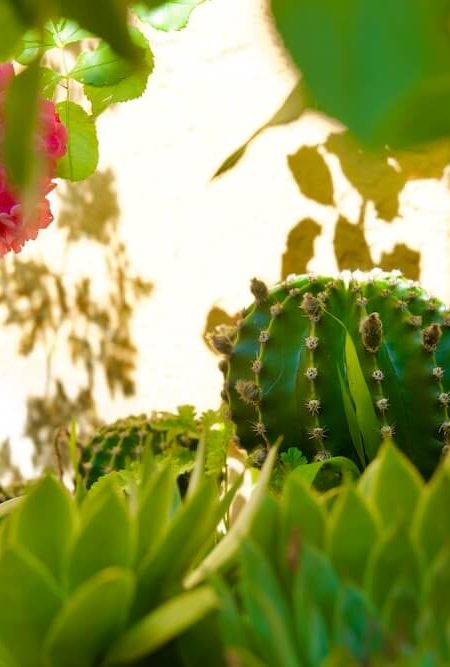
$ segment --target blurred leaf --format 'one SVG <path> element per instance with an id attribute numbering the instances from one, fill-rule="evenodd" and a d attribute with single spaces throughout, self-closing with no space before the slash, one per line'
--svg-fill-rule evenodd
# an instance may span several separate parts
<path id="1" fill-rule="evenodd" d="M 12 656 L 10 652 L 0 643 L 0 667 L 21 667 Z"/>
<path id="2" fill-rule="evenodd" d="M 369 461 L 375 457 L 380 445 L 379 430 L 378 421 L 374 409 L 372 397 L 366 383 L 359 361 L 355 346 L 351 337 L 347 331 L 345 342 L 345 357 L 346 371 L 349 390 L 355 406 L 356 415 L 361 433 L 363 438 L 365 454 Z"/>
<path id="3" fill-rule="evenodd" d="M 282 543 L 286 547 L 293 534 L 297 531 L 301 539 L 320 547 L 322 544 L 326 518 L 325 512 L 318 500 L 316 492 L 307 488 L 304 478 L 298 475 L 298 469 L 288 477 L 285 483 L 282 496 L 282 532 L 283 536 Z"/>
<path id="4" fill-rule="evenodd" d="M 38 157 L 34 148 L 34 135 L 38 118 L 39 67 L 37 60 L 14 78 L 8 87 L 5 104 L 5 166 L 12 181 L 22 189 L 31 185 L 32 179 L 36 177 L 36 172 L 38 165 Z"/>
<path id="5" fill-rule="evenodd" d="M 95 171 L 98 161 L 98 142 L 94 119 L 85 112 L 83 108 L 71 101 L 59 102 L 56 106 L 59 115 L 68 132 L 68 145 L 66 155 L 58 161 L 57 176 L 73 181 L 83 180 L 89 176 Z"/>
<path id="6" fill-rule="evenodd" d="M 384 220 L 391 221 L 399 215 L 400 194 L 406 184 L 407 178 L 405 173 L 403 173 L 392 164 L 388 162 L 389 154 L 387 150 L 370 151 L 362 148 L 349 132 L 330 134 L 325 144 L 325 148 L 338 157 L 344 174 L 350 183 L 359 193 L 364 201 L 372 201 L 379 217 Z"/>
<path id="7" fill-rule="evenodd" d="M 205 586 L 192 591 L 180 594 L 154 610 L 132 627 L 114 643 L 108 652 L 104 664 L 108 665 L 134 661 L 153 652 L 166 643 L 180 634 L 190 626 L 198 621 L 212 610 L 218 606 L 219 601 L 213 590 Z"/>
<path id="8" fill-rule="evenodd" d="M 111 482 L 96 492 L 94 488 L 86 498 L 82 506 L 81 515 L 81 525 L 70 550 L 70 558 L 67 576 L 70 590 L 76 589 L 79 585 L 102 569 L 112 566 L 121 567 L 131 566 L 134 555 L 134 535 L 130 518 L 125 503 Z"/>
<path id="9" fill-rule="evenodd" d="M 232 527 L 222 540 L 194 571 L 189 574 L 184 583 L 186 588 L 191 588 L 201 582 L 210 574 L 218 571 L 229 563 L 236 555 L 243 538 L 249 534 L 255 516 L 258 512 L 261 502 L 269 483 L 272 470 L 277 454 L 278 448 L 275 444 L 270 450 L 262 469 L 258 482 L 254 488 L 250 499 L 246 504 Z"/>
<path id="10" fill-rule="evenodd" d="M 432 561 L 442 547 L 449 543 L 448 518 L 448 509 L 450 505 L 450 474 L 446 465 L 441 465 L 437 470 L 421 496 L 418 503 L 412 526 L 413 532 L 418 545 L 422 550 L 428 562 Z"/>
<path id="11" fill-rule="evenodd" d="M 417 627 L 420 614 L 417 586 L 407 587 L 400 584 L 395 584 L 388 592 L 387 599 L 384 608 L 382 617 L 385 625 L 389 632 L 392 642 L 397 645 L 397 650 L 417 644 Z"/>
<path id="12" fill-rule="evenodd" d="M 396 529 L 383 536 L 382 540 L 374 545 L 373 551 L 370 557 L 365 578 L 365 588 L 376 606 L 381 609 L 391 589 L 400 584 L 414 588 L 418 588 L 422 577 L 421 567 L 418 554 L 413 546 L 406 530 L 400 530 Z"/>
<path id="13" fill-rule="evenodd" d="M 54 42 L 52 37 L 47 31 L 39 29 L 31 29 L 25 33 L 21 39 L 16 53 L 14 59 L 22 65 L 30 65 L 33 61 L 41 58 L 45 52 L 54 46 Z"/>
<path id="14" fill-rule="evenodd" d="M 364 142 L 381 146 L 405 144 L 427 140 L 448 134 L 450 130 L 450 121 L 447 111 L 450 105 L 449 73 L 450 69 L 450 46 L 446 31 L 442 29 L 448 18 L 448 3 L 437 1 L 411 3 L 405 0 L 394 3 L 374 3 L 370 0 L 356 3 L 352 0 L 337 2 L 333 0 L 272 0 L 271 5 L 276 25 L 293 60 L 301 72 L 320 109 L 340 121 Z"/>
<path id="15" fill-rule="evenodd" d="M 59 72 L 49 68 L 45 68 L 41 67 L 40 70 L 40 95 L 46 99 L 52 100 L 55 94 L 56 87 L 60 82 L 62 80 L 62 76 Z"/>
<path id="16" fill-rule="evenodd" d="M 417 470 L 403 453 L 392 443 L 385 443 L 382 447 L 378 457 L 379 463 L 373 476 L 368 494 L 370 501 L 380 514 L 384 525 L 389 526 L 402 522 L 408 526 L 413 515 L 422 490 L 424 486 L 422 478 Z"/>
<path id="17" fill-rule="evenodd" d="M 132 65 L 126 60 L 117 55 L 108 44 L 101 42 L 95 50 L 81 52 L 78 57 L 74 67 L 68 74 L 69 77 L 87 85 L 98 87 L 116 85 L 124 79 L 130 76 L 133 70 Z"/>
<path id="18" fill-rule="evenodd" d="M 251 643 L 261 657 L 269 664 L 281 667 L 298 667 L 298 661 L 294 637 L 294 631 L 290 609 L 286 603 L 284 593 L 270 564 L 261 550 L 247 540 L 241 547 L 241 560 L 242 574 L 239 585 L 240 592 L 245 615 L 248 620 L 248 626 Z"/>
<path id="19" fill-rule="evenodd" d="M 153 69 L 154 65 L 153 55 L 149 46 L 148 41 L 141 32 L 134 28 L 130 31 L 135 44 L 142 49 L 143 53 L 142 61 L 139 67 L 135 67 L 129 74 L 114 85 L 105 85 L 101 87 L 96 87 L 89 85 L 84 85 L 84 91 L 91 103 L 92 113 L 96 116 L 103 112 L 110 105 L 131 100 L 140 97 L 146 89 L 148 78 Z"/>
<path id="20" fill-rule="evenodd" d="M 450 597 L 448 593 L 450 589 L 450 549 L 448 545 L 438 555 L 429 566 L 425 574 L 424 589 L 424 605 L 426 609 L 433 610 L 434 614 L 438 620 L 438 626 L 446 619 L 450 619 Z"/>
<path id="21" fill-rule="evenodd" d="M 314 200 L 320 204 L 334 206 L 333 184 L 331 174 L 326 162 L 318 150 L 318 146 L 303 146 L 294 154 L 288 156 L 288 164 L 292 174 L 300 190 L 304 196 Z"/>
<path id="22" fill-rule="evenodd" d="M 334 565 L 341 576 L 358 584 L 362 583 L 367 561 L 378 532 L 375 520 L 359 493 L 352 487 L 348 487 L 342 492 L 342 496 L 338 499 L 333 509 L 327 528 L 327 551 Z"/>
<path id="23" fill-rule="evenodd" d="M 175 487 L 174 475 L 170 466 L 164 465 L 152 475 L 150 482 L 146 485 L 144 493 L 139 505 L 138 518 L 138 538 L 137 557 L 138 561 L 145 556 L 155 552 L 168 528 L 173 502 Z"/>
<path id="24" fill-rule="evenodd" d="M 10 59 L 16 49 L 24 29 L 24 28 L 13 8 L 8 0 L 0 0 L 0 24 L 2 27 L 2 38 L 0 41 L 0 61 L 4 62 Z"/>
<path id="25" fill-rule="evenodd" d="M 333 644 L 347 648 L 353 658 L 357 659 L 359 664 L 367 664 L 382 647 L 382 634 L 380 624 L 377 620 L 375 611 L 369 601 L 362 592 L 352 586 L 341 589 L 335 610 Z"/>
<path id="26" fill-rule="evenodd" d="M 269 121 L 262 126 L 242 145 L 224 161 L 214 175 L 212 179 L 216 178 L 232 168 L 238 163 L 245 153 L 250 143 L 265 130 L 271 127 L 287 124 L 299 119 L 302 113 L 305 109 L 306 101 L 306 94 L 302 82 L 298 82 L 294 87 L 277 112 L 272 117 Z"/>
<path id="27" fill-rule="evenodd" d="M 178 30 L 185 27 L 193 10 L 205 0 L 148 0 L 133 6 L 133 10 L 142 21 L 157 29 L 165 31 L 174 30 Z"/>
<path id="28" fill-rule="evenodd" d="M 119 568 L 109 568 L 100 572 L 83 584 L 68 600 L 49 629 L 44 648 L 45 664 L 51 667 L 93 667 L 102 653 L 106 650 L 123 628 L 131 602 L 134 586 L 133 574 L 129 571 Z"/>
<path id="29" fill-rule="evenodd" d="M 60 607 L 62 596 L 48 570 L 24 550 L 17 546 L 12 548 L 8 548 L 0 555 L 0 587 L 2 604 L 0 606 L 0 640 L 12 654 L 14 658 L 21 667 L 36 667 L 36 657 L 40 655 L 41 648 L 51 622 Z"/>
<path id="30" fill-rule="evenodd" d="M 39 481 L 26 496 L 14 518 L 14 541 L 21 545 L 46 566 L 53 576 L 60 578 L 62 573 L 67 552 L 68 545 L 75 527 L 76 516 L 73 501 L 69 493 L 62 484 L 52 477 L 46 476 Z"/>
<path id="31" fill-rule="evenodd" d="M 92 36 L 89 32 L 81 28 L 75 21 L 65 18 L 61 18 L 55 21 L 50 21 L 46 26 L 47 32 L 51 35 L 54 45 L 60 48 L 76 42 L 77 42 Z"/>
<path id="32" fill-rule="evenodd" d="M 138 61 L 139 55 L 132 41 L 128 27 L 127 14 L 127 3 L 121 1 L 112 3 L 108 0 L 96 0 L 94 4 L 89 0 L 59 0 L 60 8 L 60 15 L 68 19 L 73 19 L 84 29 L 104 39 L 116 53 L 134 62 Z"/>
<path id="33" fill-rule="evenodd" d="M 302 549 L 299 566 L 293 577 L 292 586 L 293 603 L 297 629 L 300 629 L 302 624 L 306 622 L 309 604 L 313 605 L 320 611 L 328 626 L 331 630 L 340 586 L 338 578 L 328 559 L 325 555 L 315 548 L 306 543 Z"/>

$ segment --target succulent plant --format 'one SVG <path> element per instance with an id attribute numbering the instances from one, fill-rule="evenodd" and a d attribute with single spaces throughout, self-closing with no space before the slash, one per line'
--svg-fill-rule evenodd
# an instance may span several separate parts
<path id="1" fill-rule="evenodd" d="M 139 460 L 146 451 L 151 450 L 157 461 L 169 460 L 178 478 L 181 492 L 186 490 L 190 473 L 194 466 L 198 445 L 201 437 L 205 438 L 205 469 L 208 475 L 219 477 L 224 468 L 228 443 L 231 436 L 230 425 L 225 423 L 221 413 L 210 410 L 205 412 L 198 418 L 192 405 L 179 406 L 177 414 L 166 412 L 153 413 L 150 417 L 146 415 L 130 416 L 103 427 L 87 442 L 82 446 L 78 468 L 82 480 L 88 488 L 102 475 L 125 468 L 130 462 Z"/>
<path id="2" fill-rule="evenodd" d="M 155 465 L 154 460 L 134 472 L 111 473 L 94 484 L 79 504 L 54 477 L 47 476 L 38 481 L 26 496 L 9 501 L 13 509 L 0 513 L 0 666 L 5 667 L 95 667 L 102 665 L 159 664 L 160 649 L 199 621 L 211 614 L 219 603 L 211 585 L 203 585 L 186 592 L 182 584 L 183 578 L 214 545 L 218 538 L 217 527 L 228 507 L 226 500 L 220 498 L 216 481 L 198 477 L 182 501 L 170 464 Z M 172 651 L 170 665 L 182 664 Z"/>
<path id="3" fill-rule="evenodd" d="M 397 270 L 390 273 L 375 270 L 369 273 L 347 272 L 335 278 L 311 275 L 292 276 L 269 291 L 262 281 L 253 279 L 251 287 L 256 302 L 244 311 L 236 328 L 222 327 L 211 336 L 211 342 L 224 356 L 219 365 L 226 378 L 222 397 L 228 404 L 240 446 L 251 452 L 265 450 L 282 435 L 281 451 L 296 447 L 310 460 L 322 460 L 332 456 L 344 456 L 351 459 L 362 469 L 373 459 L 382 440 L 392 437 L 425 476 L 430 476 L 444 453 L 449 449 L 450 434 L 450 313 L 440 301 L 431 297 L 417 283 L 403 278 Z"/>
<path id="4" fill-rule="evenodd" d="M 288 477 L 281 496 L 264 498 L 249 536 L 241 542 L 239 576 L 219 585 L 222 635 L 231 664 L 273 667 L 334 667 L 372 665 L 376 667 L 443 667 L 450 662 L 450 514 L 450 468 L 448 462 L 441 463 L 428 484 L 402 453 L 391 444 L 385 443 L 375 461 L 369 465 L 356 485 L 349 484 L 322 495 L 307 487 L 297 469 Z"/>

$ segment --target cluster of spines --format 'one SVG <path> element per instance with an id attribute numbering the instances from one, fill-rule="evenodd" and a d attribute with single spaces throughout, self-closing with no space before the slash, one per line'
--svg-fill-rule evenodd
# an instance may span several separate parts
<path id="1" fill-rule="evenodd" d="M 259 348 L 255 358 L 250 361 L 253 379 L 236 380 L 233 387 L 241 400 L 254 408 L 256 418 L 252 423 L 253 430 L 268 448 L 267 429 L 261 407 L 263 395 L 258 378 L 264 366 L 264 346 L 269 342 L 274 321 L 281 316 L 290 299 L 302 296 L 299 306 L 310 321 L 308 334 L 303 341 L 310 357 L 305 373 L 309 386 L 309 392 L 303 406 L 312 425 L 307 433 L 317 446 L 317 458 L 328 456 L 323 442 L 328 435 L 326 425 L 322 422 L 323 406 L 316 392 L 315 383 L 319 372 L 315 357 L 315 353 L 320 344 L 317 327 L 330 291 L 335 285 L 335 280 L 329 279 L 324 290 L 315 294 L 302 290 L 288 279 L 282 286 L 285 290 L 283 298 L 270 304 L 270 320 L 258 333 Z M 392 299 L 394 307 L 413 329 L 421 329 L 422 344 L 424 349 L 432 355 L 433 363 L 432 375 L 439 389 L 437 399 L 443 411 L 439 434 L 443 442 L 443 451 L 449 450 L 450 424 L 448 413 L 450 393 L 445 390 L 442 381 L 445 370 L 436 361 L 435 353 L 442 333 L 441 326 L 450 326 L 450 314 L 442 312 L 443 308 L 439 300 L 428 298 L 416 283 L 402 279 L 402 290 L 397 290 L 400 272 L 392 272 L 387 280 L 387 287 L 380 292 L 381 298 Z M 375 271 L 372 276 L 350 280 L 349 291 L 354 294 L 356 304 L 360 310 L 359 331 L 363 345 L 372 358 L 371 380 L 374 384 L 373 390 L 375 406 L 381 422 L 380 434 L 382 440 L 395 434 L 395 422 L 389 418 L 390 401 L 384 390 L 384 373 L 376 356 L 383 337 L 383 324 L 378 312 L 368 312 L 368 299 L 364 292 L 364 286 L 373 283 L 378 277 Z M 237 330 L 221 333 L 226 339 L 225 346 L 212 337 L 211 341 L 216 348 L 226 356 L 219 366 L 225 375 L 229 366 L 227 360 L 233 353 Z M 257 308 L 269 299 L 269 290 L 261 280 L 253 279 L 251 289 Z M 429 319 L 410 310 L 410 303 L 416 299 L 422 299 L 427 314 L 432 316 L 437 312 L 440 316 L 440 322 L 423 322 Z M 226 401 L 229 397 L 229 388 L 226 384 L 222 395 Z M 314 284 L 316 277 L 309 275 L 310 286 Z"/>

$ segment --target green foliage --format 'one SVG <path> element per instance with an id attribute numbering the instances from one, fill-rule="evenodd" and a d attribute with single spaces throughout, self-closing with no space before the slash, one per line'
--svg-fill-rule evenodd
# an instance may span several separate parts
<path id="1" fill-rule="evenodd" d="M 244 664 L 263 664 L 269 666 L 315 667 L 370 664 L 382 666 L 446 665 L 450 656 L 450 639 L 448 632 L 450 609 L 447 599 L 450 521 L 444 498 L 450 491 L 450 476 L 447 462 L 441 466 L 426 486 L 404 455 L 388 443 L 364 473 L 357 487 L 345 486 L 331 504 L 327 495 L 321 497 L 296 478 L 298 469 L 287 480 L 283 493 L 276 501 L 275 519 L 261 507 L 260 521 L 274 522 L 273 536 L 262 543 L 254 529 L 240 547 L 240 576 L 216 587 L 221 599 L 220 620 L 226 654 L 248 656 Z M 396 504 L 405 508 L 404 495 L 414 488 L 415 500 L 409 508 L 408 516 L 398 513 L 394 522 L 385 510 L 387 495 L 394 511 Z M 394 469 L 403 483 L 395 485 L 390 476 Z"/>
<path id="2" fill-rule="evenodd" d="M 336 278 L 309 275 L 293 276 L 270 290 L 260 281 L 253 279 L 251 288 L 256 302 L 246 309 L 237 327 L 220 327 L 210 338 L 213 346 L 224 355 L 221 367 L 225 375 L 224 398 L 228 404 L 240 443 L 255 459 L 262 456 L 279 437 L 283 438 L 281 451 L 299 448 L 313 465 L 299 467 L 305 478 L 323 490 L 348 474 L 353 477 L 375 457 L 381 442 L 395 434 L 395 441 L 425 476 L 429 477 L 448 448 L 450 425 L 448 409 L 450 401 L 445 378 L 449 371 L 448 360 L 450 316 L 445 306 L 411 281 L 400 277 L 399 272 L 387 273 L 377 271 L 369 274 L 357 273 Z"/>
<path id="3" fill-rule="evenodd" d="M 90 490 L 79 505 L 53 477 L 44 477 L 34 486 L 14 512 L 2 520 L 2 536 L 0 547 L 0 593 L 4 604 L 1 611 L 0 644 L 4 653 L 12 658 L 8 665 L 86 667 L 107 664 L 132 664 L 138 658 L 157 654 L 158 650 L 215 609 L 219 600 L 209 584 L 185 593 L 181 582 L 195 564 L 206 545 L 213 546 L 216 539 L 216 527 L 225 512 L 213 481 L 201 480 L 196 490 L 184 502 L 180 499 L 175 478 L 169 467 L 148 462 L 130 477 L 125 490 L 113 474 Z"/>
<path id="4" fill-rule="evenodd" d="M 220 412 L 208 411 L 197 418 L 193 407 L 187 405 L 178 407 L 177 415 L 165 412 L 155 413 L 149 417 L 143 415 L 121 419 L 101 429 L 87 442 L 82 446 L 79 472 L 89 488 L 101 475 L 125 468 L 128 463 L 141 459 L 146 452 L 151 451 L 156 461 L 169 463 L 175 475 L 179 477 L 180 491 L 185 492 L 190 474 L 193 470 L 200 444 L 203 444 L 205 455 L 204 467 L 207 475 L 217 479 L 225 473 L 226 457 L 232 432 L 231 424 L 225 420 Z"/>
<path id="5" fill-rule="evenodd" d="M 132 6 L 136 14 L 143 22 L 147 23 L 153 27 L 165 31 L 174 30 L 178 30 L 185 27 L 193 10 L 205 0 L 148 0 Z"/>
<path id="6" fill-rule="evenodd" d="M 96 169 L 98 161 L 98 143 L 96 129 L 93 117 L 86 113 L 82 107 L 70 101 L 58 103 L 57 110 L 63 123 L 68 131 L 68 140 L 67 153 L 58 161 L 57 176 L 73 181 L 83 180 L 93 174 Z"/>
<path id="7" fill-rule="evenodd" d="M 292 58 L 301 71 L 307 86 L 320 109 L 344 123 L 352 132 L 366 143 L 381 146 L 421 142 L 447 135 L 450 129 L 448 118 L 450 90 L 446 82 L 450 69 L 450 45 L 442 26 L 447 19 L 447 5 L 437 0 L 426 2 L 404 2 L 375 4 L 368 0 L 362 2 L 325 0 L 272 0 L 271 4 L 277 27 Z"/>

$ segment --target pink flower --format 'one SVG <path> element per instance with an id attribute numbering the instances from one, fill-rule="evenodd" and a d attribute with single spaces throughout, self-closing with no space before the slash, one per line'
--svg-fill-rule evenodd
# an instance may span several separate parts
<path id="1" fill-rule="evenodd" d="M 39 119 L 36 141 L 37 150 L 41 153 L 44 172 L 41 178 L 38 190 L 37 202 L 32 212 L 26 211 L 17 189 L 9 182 L 4 166 L 0 165 L 0 257 L 10 251 L 19 252 L 27 240 L 35 239 L 40 229 L 47 227 L 53 219 L 47 196 L 57 185 L 51 180 L 55 177 L 57 160 L 65 154 L 67 149 L 67 130 L 61 122 L 52 102 L 45 100 L 40 100 Z M 12 64 L 0 65 L 0 156 L 3 152 L 4 129 L 2 125 L 5 92 L 14 75 L 14 70 Z"/>

